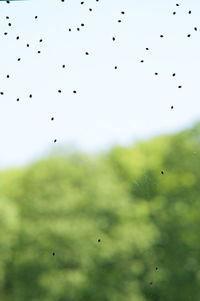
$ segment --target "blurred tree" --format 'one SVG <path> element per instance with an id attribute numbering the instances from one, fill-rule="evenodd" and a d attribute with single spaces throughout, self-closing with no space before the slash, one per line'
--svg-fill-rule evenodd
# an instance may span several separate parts
<path id="1" fill-rule="evenodd" d="M 76 153 L 67 156 L 55 155 L 20 170 L 1 171 L 0 196 L 0 241 L 0 271 L 1 287 L 0 298 L 4 301 L 107 301 L 146 301 L 199 300 L 200 294 L 198 287 L 200 279 L 199 264 L 200 244 L 198 238 L 198 231 L 200 227 L 199 176 L 198 166 L 200 150 L 200 126 L 198 123 L 194 128 L 174 135 L 163 136 L 139 143 L 130 148 L 115 147 L 107 154 L 94 157 Z"/>

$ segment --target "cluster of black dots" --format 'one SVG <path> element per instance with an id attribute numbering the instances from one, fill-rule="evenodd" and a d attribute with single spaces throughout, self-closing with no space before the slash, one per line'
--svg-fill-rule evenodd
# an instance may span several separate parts
<path id="1" fill-rule="evenodd" d="M 80 29 L 85 27 L 85 23 L 81 23 L 79 27 L 76 28 L 76 32 L 82 30 Z M 113 36 L 112 39 L 113 42 L 115 42 L 117 37 Z M 63 92 L 61 91 L 63 90 L 59 89 L 56 91 L 60 94 Z M 164 34 L 160 34 L 160 38 L 162 39 L 164 38 Z M 89 52 L 87 50 L 84 55 L 89 56 Z M 73 94 L 77 94 L 77 90 L 72 90 Z M 86 4 L 85 3 L 83 0 L 79 3 L 82 5 Z M 53 251 L 51 256 L 55 256 L 56 255 L 55 251 Z M 125 15 L 125 11 L 121 11 L 121 15 Z M 120 23 L 122 22 L 122 19 L 118 19 L 117 22 Z M 39 38 L 39 43 L 42 43 L 43 41 L 42 37 L 40 40 Z M 176 77 L 176 73 L 172 73 L 172 77 Z M 178 89 L 182 89 L 182 85 L 178 85 Z M 90 7 L 89 6 L 89 11 L 91 12 L 94 10 Z M 188 33 L 187 36 L 189 38 L 191 37 L 191 33 Z M 100 238 L 96 241 L 99 243 L 101 243 L 101 239 Z M 8 26 L 11 27 L 12 25 L 11 21 L 10 23 L 9 21 Z M 29 48 L 30 46 L 29 42 L 28 44 L 27 42 L 26 47 Z M 67 67 L 66 66 L 64 63 L 62 66 L 63 69 Z M 9 73 L 5 76 L 9 79 L 10 77 Z M 173 11 L 172 15 L 176 15 L 176 11 Z M 37 14 L 34 18 L 36 21 L 38 18 Z M 194 31 L 198 31 L 197 27 L 194 27 Z M 21 60 L 20 56 L 17 60 L 19 63 Z M 117 64 L 114 68 L 116 71 L 118 68 Z M 158 72 L 154 72 L 155 76 L 158 76 Z M 29 98 L 31 98 L 34 96 L 31 94 L 29 94 Z M 152 280 L 149 284 L 151 287 L 153 284 Z M 71 32 L 72 30 L 72 28 L 68 28 L 68 31 Z M 16 40 L 18 40 L 21 38 L 18 36 L 17 35 Z M 139 61 L 142 63 L 144 63 L 144 59 L 143 59 Z M 51 117 L 50 120 L 53 121 L 54 121 L 54 117 Z M 4 32 L 5 37 L 7 34 L 8 36 L 8 32 Z M 3 93 L 1 90 L 0 95 L 4 95 L 4 91 Z M 55 143 L 58 141 L 55 138 L 53 142 Z M 149 47 L 146 47 L 146 51 L 149 51 Z M 42 52 L 39 50 L 36 52 L 39 54 Z M 162 169 L 161 174 L 164 175 L 164 171 Z M 190 11 L 189 9 L 188 14 L 191 15 L 191 10 Z M 9 20 L 9 16 L 6 16 L 6 19 Z M 10 1 L 6 1 L 6 3 L 10 4 Z M 177 7 L 181 6 L 177 3 L 176 6 Z M 174 107 L 172 104 L 171 109 L 174 109 Z M 158 267 L 156 267 L 155 270 L 158 271 Z M 61 0 L 61 2 L 65 2 L 65 0 Z M 17 98 L 16 100 L 18 101 L 21 99 Z M 96 2 L 99 2 L 99 0 L 96 0 Z"/>

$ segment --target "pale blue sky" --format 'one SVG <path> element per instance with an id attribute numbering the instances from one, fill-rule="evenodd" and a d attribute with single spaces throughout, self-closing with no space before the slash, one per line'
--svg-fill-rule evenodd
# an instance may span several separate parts
<path id="1" fill-rule="evenodd" d="M 80 0 L 30 0 L 20 2 L 0 3 L 0 91 L 5 92 L 0 97 L 0 167 L 15 166 L 27 163 L 60 145 L 72 144 L 85 151 L 97 151 L 107 149 L 116 143 L 126 145 L 135 141 L 164 133 L 171 133 L 192 125 L 200 116 L 200 58 L 200 20 L 200 3 L 195 0 L 169 0 L 165 1 L 155 0 L 96 0 L 86 0 L 83 6 Z M 112 41 L 112 36 L 116 36 L 116 42 Z M 177 89 L 178 85 L 182 85 L 183 89 Z M 161 34 L 165 35 L 163 39 L 159 38 Z M 33 98 L 29 99 L 29 94 L 33 94 Z M 85 56 L 86 50 L 91 55 Z M 121 15 L 121 11 L 125 11 L 125 15 Z M 77 94 L 73 94 L 73 90 L 77 90 Z M 176 2 L 181 5 L 176 8 Z M 194 31 L 195 25 L 199 31 Z M 73 28 L 70 33 L 67 28 Z M 9 32 L 6 37 L 3 32 Z M 192 34 L 189 39 L 186 34 Z M 144 64 L 139 63 L 144 58 Z M 178 12 L 174 17 L 173 11 Z M 81 28 L 80 23 L 86 24 Z M 176 77 L 171 76 L 175 71 Z M 58 94 L 59 88 L 63 92 Z M 94 11 L 89 11 L 90 6 Z M 187 14 L 190 9 L 192 14 Z M 9 21 L 13 26 L 8 26 Z M 30 47 L 25 47 L 28 42 Z M 21 61 L 16 61 L 19 56 Z M 158 71 L 158 76 L 153 75 Z M 5 78 L 8 73 L 10 78 Z M 53 115 L 55 120 L 50 120 Z M 52 143 L 55 138 L 57 143 Z M 173 104 L 174 110 L 170 109 Z M 64 63 L 66 68 L 62 69 Z M 114 70 L 116 64 L 118 69 Z M 118 23 L 119 18 L 122 22 Z M 78 26 L 81 30 L 77 31 Z M 16 40 L 17 35 L 20 39 Z M 149 51 L 144 50 L 148 47 Z"/>

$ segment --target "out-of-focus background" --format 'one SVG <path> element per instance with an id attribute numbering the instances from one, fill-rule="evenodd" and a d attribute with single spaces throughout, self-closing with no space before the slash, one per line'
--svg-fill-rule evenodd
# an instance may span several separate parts
<path id="1" fill-rule="evenodd" d="M 200 300 L 200 244 L 199 240 L 200 218 L 200 173 L 199 169 L 200 151 L 199 95 L 200 61 L 200 25 L 199 21 L 200 3 L 194 0 L 177 2 L 173 1 L 95 0 L 82 1 L 72 0 L 30 0 L 28 1 L 0 2 L 0 130 L 1 143 L 0 154 L 0 301 L 159 301 L 195 301 Z"/>

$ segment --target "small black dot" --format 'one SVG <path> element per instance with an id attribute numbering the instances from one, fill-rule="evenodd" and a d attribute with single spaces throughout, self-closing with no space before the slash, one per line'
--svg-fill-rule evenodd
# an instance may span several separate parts
<path id="1" fill-rule="evenodd" d="M 18 97 L 16 101 L 19 101 L 19 99 Z"/>
<path id="2" fill-rule="evenodd" d="M 22 60 L 20 59 L 22 58 L 18 58 L 18 61 Z"/>
<path id="3" fill-rule="evenodd" d="M 11 3 L 9 2 L 11 1 L 6 1 L 7 4 Z"/>
<path id="4" fill-rule="evenodd" d="M 61 90 L 58 90 L 58 93 L 61 93 Z"/>
<path id="5" fill-rule="evenodd" d="M 8 26 L 11 26 L 11 23 L 8 23 Z"/>
<path id="6" fill-rule="evenodd" d="M 101 239 L 98 239 L 98 242 L 101 242 Z"/>
<path id="7" fill-rule="evenodd" d="M 87 52 L 84 53 L 87 55 L 89 55 L 89 53 Z"/>
<path id="8" fill-rule="evenodd" d="M 84 23 L 82 23 L 81 25 L 83 28 L 84 24 Z"/>
<path id="9" fill-rule="evenodd" d="M 71 28 L 69 28 L 69 31 L 71 31 Z"/>
<path id="10" fill-rule="evenodd" d="M 53 122 L 54 118 L 54 117 L 52 117 L 51 119 Z"/>
<path id="11" fill-rule="evenodd" d="M 72 92 L 75 94 L 78 92 L 75 90 Z"/>
<path id="12" fill-rule="evenodd" d="M 191 14 L 191 10 L 187 13 L 190 14 Z"/>
<path id="13" fill-rule="evenodd" d="M 176 75 L 176 73 L 173 73 L 172 76 L 175 77 Z"/>
<path id="14" fill-rule="evenodd" d="M 35 16 L 35 19 L 39 18 L 37 17 L 39 16 Z"/>
<path id="15" fill-rule="evenodd" d="M 158 267 L 154 268 L 157 270 L 158 270 Z"/>
<path id="16" fill-rule="evenodd" d="M 62 65 L 62 68 L 65 68 L 65 65 Z"/>
<path id="17" fill-rule="evenodd" d="M 54 143 L 58 142 L 57 141 L 57 139 L 54 139 Z"/>
<path id="18" fill-rule="evenodd" d="M 89 8 L 89 11 L 92 11 L 92 8 Z"/>
<path id="19" fill-rule="evenodd" d="M 43 40 L 44 39 L 40 39 L 39 42 L 42 42 Z"/>
<path id="20" fill-rule="evenodd" d="M 173 12 L 173 15 L 177 14 L 175 13 L 177 12 Z"/>
<path id="21" fill-rule="evenodd" d="M 165 36 L 161 35 L 159 36 L 162 38 Z"/>
<path id="22" fill-rule="evenodd" d="M 147 52 L 149 49 L 150 48 L 146 48 Z"/>
<path id="23" fill-rule="evenodd" d="M 52 256 L 55 256 L 55 252 L 52 252 Z"/>
<path id="24" fill-rule="evenodd" d="M 191 37 L 191 34 L 188 34 L 187 37 Z"/>
<path id="25" fill-rule="evenodd" d="M 77 31 L 80 31 L 80 28 L 77 28 Z"/>
<path id="26" fill-rule="evenodd" d="M 194 30 L 197 31 L 197 27 L 194 27 Z"/>
<path id="27" fill-rule="evenodd" d="M 0 92 L 1 95 L 4 95 L 4 92 Z"/>
<path id="28" fill-rule="evenodd" d="M 177 2 L 176 6 L 178 7 L 179 5 Z"/>
<path id="29" fill-rule="evenodd" d="M 19 40 L 19 36 L 17 36 L 16 39 Z"/>
<path id="30" fill-rule="evenodd" d="M 124 10 L 123 12 L 122 10 L 121 14 L 125 14 Z"/>
<path id="31" fill-rule="evenodd" d="M 9 33 L 5 32 L 4 35 L 7 35 Z"/>
<path id="32" fill-rule="evenodd" d="M 32 98 L 32 94 L 31 95 L 30 93 L 29 98 Z"/>
<path id="33" fill-rule="evenodd" d="M 39 54 L 42 52 L 40 51 L 36 52 Z"/>
<path id="34" fill-rule="evenodd" d="M 121 23 L 121 20 L 118 20 L 118 23 Z"/>
<path id="35" fill-rule="evenodd" d="M 6 16 L 6 19 L 9 19 L 9 16 Z"/>
<path id="36" fill-rule="evenodd" d="M 8 75 L 5 77 L 9 78 L 11 76 Z"/>
<path id="37" fill-rule="evenodd" d="M 162 176 L 164 173 L 164 171 L 161 171 Z"/>
<path id="38" fill-rule="evenodd" d="M 116 66 L 114 67 L 115 71 L 118 67 Z"/>
<path id="39" fill-rule="evenodd" d="M 66 0 L 61 0 L 61 2 L 64 2 Z"/>
<path id="40" fill-rule="evenodd" d="M 183 87 L 181 85 L 177 87 L 179 88 L 179 89 Z"/>
<path id="41" fill-rule="evenodd" d="M 142 63 L 145 61 L 143 60 L 139 61 Z"/>
<path id="42" fill-rule="evenodd" d="M 29 47 L 29 44 L 27 44 L 27 47 Z"/>
<path id="43" fill-rule="evenodd" d="M 82 1 L 81 4 L 82 6 L 84 3 L 84 1 Z"/>
<path id="44" fill-rule="evenodd" d="M 115 37 L 113 37 L 112 40 L 115 41 Z"/>
<path id="45" fill-rule="evenodd" d="M 155 75 L 158 75 L 157 71 L 156 73 L 155 71 Z"/>
<path id="46" fill-rule="evenodd" d="M 171 106 L 171 110 L 172 109 L 175 107 Z"/>
<path id="47" fill-rule="evenodd" d="M 152 286 L 153 284 L 153 282 L 150 282 L 149 285 Z"/>

